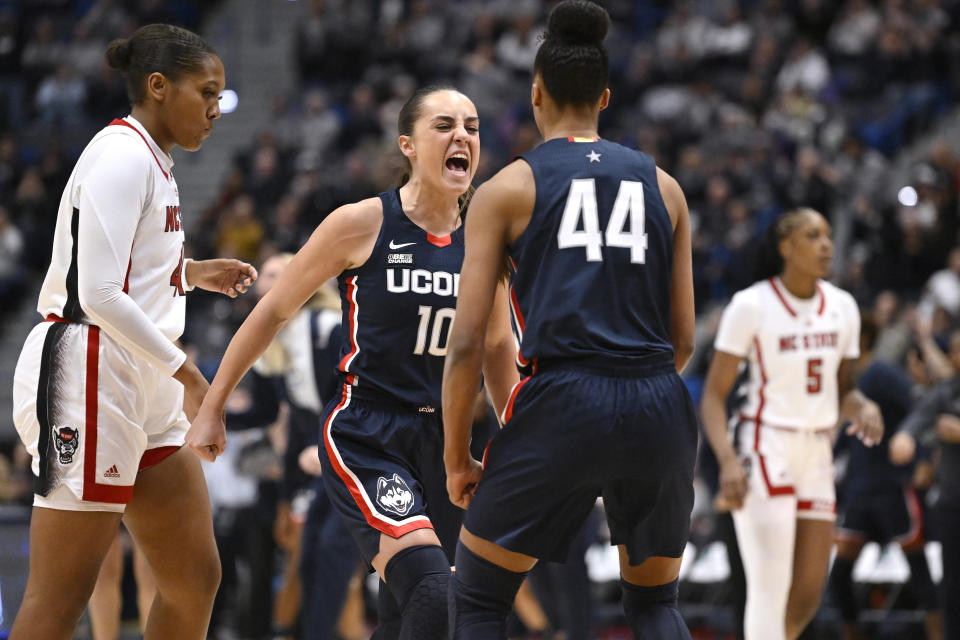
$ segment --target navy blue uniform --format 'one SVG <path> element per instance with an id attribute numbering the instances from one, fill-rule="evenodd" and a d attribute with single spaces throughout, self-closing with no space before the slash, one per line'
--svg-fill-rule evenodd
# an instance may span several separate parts
<path id="1" fill-rule="evenodd" d="M 838 533 L 842 536 L 860 538 L 885 543 L 895 539 L 906 544 L 922 535 L 921 510 L 915 491 L 909 486 L 914 465 L 893 465 L 889 459 L 889 439 L 911 410 L 911 384 L 905 374 L 896 367 L 874 360 L 859 378 L 858 387 L 865 396 L 877 403 L 883 416 L 885 433 L 878 446 L 867 447 L 855 437 L 843 434 L 838 441 L 838 449 L 845 449 L 848 453 L 846 472 L 839 491 L 840 503 Z"/>
<path id="2" fill-rule="evenodd" d="M 564 561 L 569 546 L 598 496 L 603 495 L 613 544 L 625 544 L 634 565 L 653 555 L 680 557 L 688 538 L 697 432 L 693 408 L 685 386 L 676 373 L 670 335 L 670 285 L 672 280 L 673 228 L 659 190 L 655 164 L 651 157 L 604 140 L 550 140 L 520 157 L 532 168 L 536 190 L 535 206 L 528 227 L 508 249 L 512 260 L 511 301 L 514 324 L 521 341 L 520 364 L 531 374 L 516 386 L 504 414 L 505 428 L 490 442 L 483 477 L 464 522 L 472 533 L 514 551 L 549 560 Z"/>
<path id="3" fill-rule="evenodd" d="M 331 501 L 344 518 L 368 563 L 378 552 L 381 532 L 396 538 L 418 528 L 434 528 L 451 560 L 463 512 L 447 499 L 440 411 L 442 372 L 447 340 L 455 309 L 464 250 L 462 227 L 449 236 L 435 237 L 413 223 L 402 210 L 398 189 L 380 194 L 384 218 L 373 252 L 364 265 L 341 273 L 339 281 L 342 302 L 344 343 L 338 367 L 344 379 L 340 393 L 324 410 L 320 456 L 325 472 L 323 476 Z"/>

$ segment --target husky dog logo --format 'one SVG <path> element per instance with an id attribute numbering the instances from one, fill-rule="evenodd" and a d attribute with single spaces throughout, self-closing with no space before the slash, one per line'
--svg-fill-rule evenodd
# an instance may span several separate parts
<path id="1" fill-rule="evenodd" d="M 413 495 L 406 483 L 399 475 L 395 473 L 392 478 L 388 479 L 384 477 L 379 477 L 377 485 L 377 501 L 383 508 L 400 516 L 404 516 L 408 514 L 413 505 Z"/>
<path id="2" fill-rule="evenodd" d="M 53 427 L 55 441 L 55 445 L 59 453 L 59 462 L 62 464 L 68 464 L 73 462 L 73 457 L 76 452 L 79 445 L 79 435 L 78 430 L 67 427 Z"/>

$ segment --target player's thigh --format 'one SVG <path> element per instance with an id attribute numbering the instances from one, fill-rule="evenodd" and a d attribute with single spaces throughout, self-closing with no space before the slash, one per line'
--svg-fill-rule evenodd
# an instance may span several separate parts
<path id="1" fill-rule="evenodd" d="M 834 523 L 828 520 L 814 519 L 797 519 L 796 528 L 791 599 L 802 598 L 809 599 L 818 598 L 828 574 L 834 537 Z"/>
<path id="2" fill-rule="evenodd" d="M 116 537 L 121 515 L 117 512 L 103 511 L 76 511 L 35 507 L 31 518 L 30 537 L 29 579 L 25 600 L 38 597 L 48 604 L 59 603 L 66 609 L 82 608 L 92 592 L 103 560 Z M 49 606 L 48 611 L 57 611 L 57 607 Z"/>
<path id="3" fill-rule="evenodd" d="M 195 587 L 205 588 L 219 582 L 220 567 L 214 536 L 210 505 L 203 473 L 198 459 L 184 447 L 161 462 L 139 473 L 132 498 L 124 514 L 124 521 L 135 542 L 144 554 L 154 574 L 158 588 L 162 591 L 172 588 Z"/>

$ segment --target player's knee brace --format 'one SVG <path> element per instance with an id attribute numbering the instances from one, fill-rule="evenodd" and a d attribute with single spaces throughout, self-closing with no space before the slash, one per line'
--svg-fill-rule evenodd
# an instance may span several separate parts
<path id="1" fill-rule="evenodd" d="M 829 586 L 844 621 L 849 622 L 856 621 L 859 612 L 853 591 L 852 576 L 854 561 L 850 559 L 837 556 L 834 561 L 829 578 Z"/>
<path id="2" fill-rule="evenodd" d="M 518 573 L 507 570 L 478 556 L 465 547 L 462 543 L 458 543 L 456 555 L 456 569 L 451 581 L 448 595 L 449 611 L 449 621 L 451 637 L 457 640 L 483 640 L 505 638 L 506 619 L 526 572 Z"/>
<path id="3" fill-rule="evenodd" d="M 621 579 L 622 602 L 626 620 L 636 640 L 690 640 L 690 635 L 678 608 L 678 579 L 666 584 L 649 587 L 634 585 Z"/>
<path id="4" fill-rule="evenodd" d="M 921 548 L 906 555 L 910 569 L 910 583 L 921 609 L 928 611 L 936 610 L 938 606 L 937 590 L 932 580 L 924 551 Z"/>
<path id="5" fill-rule="evenodd" d="M 447 630 L 446 596 L 450 577 L 450 565 L 443 550 L 438 545 L 417 545 L 400 550 L 390 559 L 385 568 L 386 584 L 401 610 L 402 620 L 399 638 L 405 640 L 409 638 L 447 640 Z"/>

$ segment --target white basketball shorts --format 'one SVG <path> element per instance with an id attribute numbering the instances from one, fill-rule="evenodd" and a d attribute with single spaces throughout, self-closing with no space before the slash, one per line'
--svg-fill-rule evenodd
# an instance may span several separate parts
<path id="1" fill-rule="evenodd" d="M 153 365 L 127 351 L 96 326 L 47 320 L 36 326 L 28 336 L 16 366 L 13 397 L 15 426 L 31 457 L 35 483 L 34 505 L 65 510 L 122 511 L 130 500 L 138 471 L 155 464 L 181 447 L 189 424 L 183 412 L 183 387 L 178 381 L 159 372 Z"/>
<path id="2" fill-rule="evenodd" d="M 832 452 L 833 429 L 806 429 L 784 428 L 747 421 L 740 424 L 739 445 L 741 459 L 749 460 L 749 491 L 757 497 L 769 498 L 786 497 L 796 501 L 797 518 L 816 519 L 832 521 L 836 519 L 835 471 Z"/>

